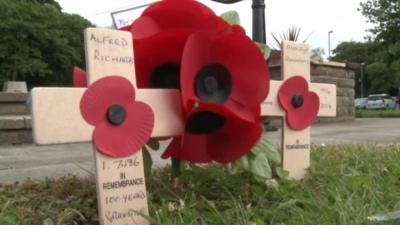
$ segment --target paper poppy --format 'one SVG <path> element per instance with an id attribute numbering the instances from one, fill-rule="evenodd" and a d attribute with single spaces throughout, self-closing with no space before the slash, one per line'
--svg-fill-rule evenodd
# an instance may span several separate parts
<path id="1" fill-rule="evenodd" d="M 260 125 L 260 105 L 267 96 L 269 89 L 269 75 L 267 65 L 259 50 L 245 34 L 243 29 L 239 26 L 233 26 L 223 32 L 203 31 L 192 34 L 187 41 L 182 58 L 181 81 L 182 101 L 186 118 L 184 134 L 181 139 L 174 139 L 163 155 L 163 158 L 170 157 L 197 163 L 204 163 L 214 161 L 221 163 L 226 163 L 236 160 L 247 153 L 258 141 L 262 132 Z"/>
<path id="2" fill-rule="evenodd" d="M 203 4 L 197 1 L 191 0 L 164 0 L 152 5 L 144 10 L 141 16 L 146 17 L 152 18 L 162 30 L 189 29 L 194 30 L 211 29 L 215 29 L 222 25 L 223 29 L 229 25 L 226 22 L 215 14 L 212 10 Z"/>
<path id="3" fill-rule="evenodd" d="M 313 92 L 308 90 L 308 83 L 303 77 L 299 76 L 293 76 L 284 82 L 280 88 L 278 94 L 279 101 L 281 106 L 286 112 L 286 120 L 289 127 L 295 130 L 301 130 L 306 128 L 310 126 L 314 121 L 318 113 L 320 104 L 318 95 Z"/>
<path id="4" fill-rule="evenodd" d="M 213 103 L 200 103 L 198 108 L 191 112 L 188 118 L 196 118 L 198 119 L 186 121 L 186 131 L 181 138 L 175 138 L 171 143 L 162 156 L 162 158 L 173 157 L 171 158 L 198 163 L 206 163 L 214 161 L 221 163 L 228 163 L 238 159 L 247 153 L 260 139 L 262 131 L 259 121 L 255 123 L 240 119 L 232 112 L 222 105 Z M 219 129 L 210 132 L 210 123 L 219 126 Z M 223 117 L 214 117 L 211 111 L 225 116 Z"/>
<path id="5" fill-rule="evenodd" d="M 224 32 L 198 32 L 190 36 L 186 43 L 182 59 L 181 80 L 182 101 L 185 112 L 190 112 L 192 107 L 191 102 L 198 102 L 196 101 L 219 103 L 226 107 L 236 115 L 243 119 L 254 123 L 259 117 L 260 104 L 264 101 L 268 94 L 269 88 L 269 73 L 267 65 L 263 56 L 257 46 L 243 33 L 243 29 L 239 26 L 234 26 Z"/>
<path id="6" fill-rule="evenodd" d="M 135 90 L 132 84 L 125 78 L 118 76 L 108 76 L 95 82 L 88 87 L 83 96 L 80 103 L 80 108 L 81 114 L 85 120 L 87 122 L 95 127 L 93 135 L 94 142 L 98 150 L 104 154 L 114 157 L 125 157 L 133 154 L 142 148 L 149 139 L 153 129 L 154 121 L 154 115 L 152 110 L 146 103 L 134 101 L 135 97 Z"/>
<path id="7" fill-rule="evenodd" d="M 133 34 L 137 86 L 140 88 L 180 88 L 180 68 L 183 50 L 187 39 L 192 33 L 202 30 L 224 30 L 230 25 L 217 16 L 206 6 L 198 2 L 190 0 L 164 0 L 147 8 L 138 19 L 133 22 L 131 26 L 121 29 L 129 31 Z"/>

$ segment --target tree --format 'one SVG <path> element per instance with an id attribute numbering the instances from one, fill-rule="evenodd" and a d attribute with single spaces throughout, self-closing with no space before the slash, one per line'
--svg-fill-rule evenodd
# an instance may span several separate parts
<path id="1" fill-rule="evenodd" d="M 371 51 L 375 48 L 373 42 L 357 42 L 352 41 L 348 42 L 343 42 L 338 45 L 333 51 L 334 55 L 330 59 L 334 61 L 343 62 L 354 62 L 358 63 L 367 62 L 372 62 L 374 61 L 374 57 Z"/>
<path id="2" fill-rule="evenodd" d="M 325 50 L 322 48 L 318 48 L 320 47 L 316 48 L 315 48 L 311 50 L 311 56 L 310 56 L 312 60 L 315 60 L 321 62 L 324 60 L 323 55 L 325 54 Z"/>
<path id="3" fill-rule="evenodd" d="M 44 85 L 67 85 L 71 83 L 72 69 L 74 65 L 78 65 L 82 66 L 84 61 L 83 30 L 93 25 L 88 21 L 77 15 L 72 15 L 61 12 L 61 8 L 58 3 L 52 0 L 37 0 L 33 1 L 23 0 L 0 0 L 0 29 L 3 33 L 0 36 L 0 83 L 9 80 L 26 80 L 30 86 L 37 84 Z"/>
<path id="4" fill-rule="evenodd" d="M 379 49 L 374 53 L 375 59 L 375 64 L 371 65 L 367 71 L 367 76 L 374 76 L 380 79 L 373 79 L 377 84 L 371 82 L 372 88 L 375 86 L 382 88 L 380 92 L 388 92 L 393 95 L 395 94 L 400 86 L 400 10 L 400 2 L 397 0 L 369 0 L 363 3 L 360 3 L 362 14 L 368 18 L 369 22 L 377 25 L 369 31 L 373 34 L 374 43 Z M 388 82 L 388 84 L 382 85 L 382 80 Z M 379 68 L 383 71 L 378 71 Z"/>
<path id="5" fill-rule="evenodd" d="M 375 41 L 390 45 L 399 41 L 400 39 L 400 32 L 399 34 L 400 26 L 400 4 L 398 0 L 368 0 L 368 1 L 360 3 L 361 9 L 362 14 L 368 18 L 369 22 L 377 25 L 369 31 L 375 36 Z"/>

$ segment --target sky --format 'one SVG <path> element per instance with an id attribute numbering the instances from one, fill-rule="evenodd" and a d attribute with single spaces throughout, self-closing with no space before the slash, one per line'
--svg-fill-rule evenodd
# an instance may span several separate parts
<path id="1" fill-rule="evenodd" d="M 311 48 L 324 48 L 327 57 L 328 53 L 328 32 L 332 30 L 330 43 L 332 51 L 339 43 L 346 41 L 364 41 L 364 37 L 368 35 L 367 29 L 372 27 L 361 14 L 357 9 L 360 7 L 360 3 L 367 0 L 305 0 L 301 1 L 297 0 L 265 0 L 266 8 L 266 20 L 267 42 L 272 48 L 275 44 L 270 34 L 278 35 L 290 27 L 294 25 L 301 28 L 299 41 L 303 41 L 309 36 L 307 43 L 311 45 Z M 152 2 L 153 0 L 57 0 L 65 12 L 79 14 L 99 26 L 104 27 L 112 25 L 111 12 L 112 12 Z M 251 0 L 245 0 L 238 3 L 226 5 L 206 0 L 198 0 L 209 7 L 218 15 L 229 10 L 234 10 L 238 12 L 240 16 L 242 26 L 246 29 L 246 33 L 251 37 L 252 31 L 251 27 L 252 19 Z M 142 10 L 137 10 L 137 16 L 139 16 Z"/>

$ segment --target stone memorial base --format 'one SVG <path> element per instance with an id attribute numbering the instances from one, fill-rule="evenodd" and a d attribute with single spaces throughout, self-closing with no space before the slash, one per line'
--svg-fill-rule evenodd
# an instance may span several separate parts
<path id="1" fill-rule="evenodd" d="M 5 82 L 3 86 L 3 90 L 4 92 L 15 93 L 27 93 L 28 91 L 27 86 L 25 81 L 7 81 L 9 82 Z"/>
<path id="2" fill-rule="evenodd" d="M 31 120 L 30 112 L 29 107 L 26 102 L 28 95 L 27 93 L 18 93 L 0 92 L 0 144 L 11 144 L 32 143 Z"/>

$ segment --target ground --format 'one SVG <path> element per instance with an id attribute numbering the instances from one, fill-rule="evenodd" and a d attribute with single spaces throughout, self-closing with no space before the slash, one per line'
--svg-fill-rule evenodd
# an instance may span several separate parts
<path id="1" fill-rule="evenodd" d="M 35 180 L 47 177 L 59 177 L 69 173 L 76 174 L 80 176 L 86 176 L 94 174 L 94 163 L 91 143 L 81 143 L 79 144 L 56 145 L 50 146 L 20 145 L 14 146 L 0 145 L 0 183 L 4 184 L 19 181 L 23 181 L 29 177 Z M 331 123 L 321 123 L 313 125 L 311 129 L 311 135 L 312 143 L 319 145 L 323 145 L 345 143 L 369 143 L 381 145 L 388 145 L 400 142 L 400 118 L 377 118 L 375 119 L 358 119 L 349 122 Z M 170 160 L 161 160 L 159 156 L 163 151 L 151 151 L 153 155 L 153 159 L 156 167 L 162 167 L 167 164 Z M 276 132 L 267 132 L 264 137 L 274 143 L 279 144 L 280 140 L 280 131 Z M 163 147 L 167 144 L 163 142 Z"/>

